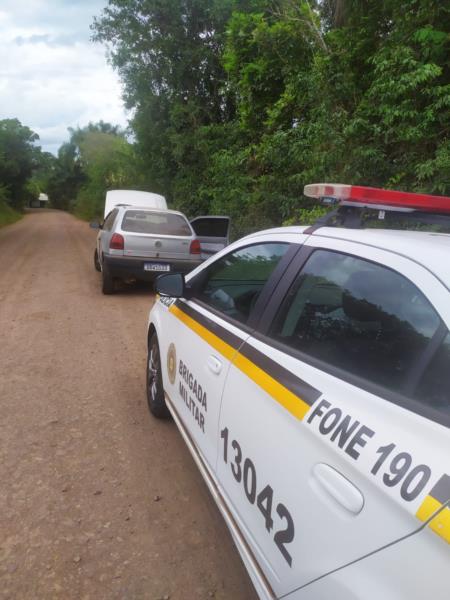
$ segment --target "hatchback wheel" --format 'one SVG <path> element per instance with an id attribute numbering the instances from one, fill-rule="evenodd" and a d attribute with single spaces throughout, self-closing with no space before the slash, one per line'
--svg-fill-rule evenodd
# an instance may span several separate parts
<path id="1" fill-rule="evenodd" d="M 154 332 L 150 337 L 148 347 L 147 371 L 146 382 L 148 406 L 151 413 L 158 418 L 168 418 L 170 414 L 165 401 L 162 378 L 161 361 L 157 336 Z"/>
<path id="2" fill-rule="evenodd" d="M 103 263 L 102 268 L 102 290 L 103 294 L 109 295 L 114 293 L 115 289 L 115 283 L 111 273 L 109 269 L 105 263 Z"/>
<path id="3" fill-rule="evenodd" d="M 98 256 L 98 252 L 96 248 L 95 250 L 94 255 L 94 263 L 95 269 L 99 272 L 101 271 L 101 267 Z"/>

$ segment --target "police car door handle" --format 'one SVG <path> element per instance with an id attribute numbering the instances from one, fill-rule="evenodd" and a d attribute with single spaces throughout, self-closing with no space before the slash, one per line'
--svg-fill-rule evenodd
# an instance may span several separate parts
<path id="1" fill-rule="evenodd" d="M 342 474 L 331 466 L 320 462 L 313 467 L 313 479 L 319 483 L 318 490 L 324 492 L 346 510 L 355 515 L 360 513 L 364 505 L 364 497 L 358 488 Z"/>
<path id="2" fill-rule="evenodd" d="M 207 363 L 208 367 L 213 373 L 217 375 L 221 372 L 222 366 L 222 362 L 216 357 L 212 355 L 211 354 L 208 358 Z"/>

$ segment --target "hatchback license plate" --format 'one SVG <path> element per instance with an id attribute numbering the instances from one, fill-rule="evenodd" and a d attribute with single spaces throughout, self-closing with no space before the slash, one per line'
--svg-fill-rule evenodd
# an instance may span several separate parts
<path id="1" fill-rule="evenodd" d="M 144 270 L 147 271 L 170 271 L 170 265 L 168 264 L 154 263 L 144 263 Z"/>

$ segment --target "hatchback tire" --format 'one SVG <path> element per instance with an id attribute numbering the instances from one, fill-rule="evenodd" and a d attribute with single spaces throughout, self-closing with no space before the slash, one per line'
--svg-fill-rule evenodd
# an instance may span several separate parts
<path id="1" fill-rule="evenodd" d="M 146 387 L 148 406 L 150 411 L 155 418 L 164 419 L 170 417 L 170 413 L 165 402 L 161 366 L 161 360 L 157 335 L 154 331 L 149 338 L 148 349 L 147 367 L 146 372 Z"/>
<path id="2" fill-rule="evenodd" d="M 108 295 L 113 294 L 115 290 L 115 283 L 111 273 L 109 269 L 105 263 L 103 263 L 102 270 L 102 290 L 103 294 Z"/>
<path id="3" fill-rule="evenodd" d="M 98 252 L 96 248 L 95 250 L 94 255 L 94 263 L 95 269 L 99 272 L 101 272 L 101 267 L 98 256 Z"/>

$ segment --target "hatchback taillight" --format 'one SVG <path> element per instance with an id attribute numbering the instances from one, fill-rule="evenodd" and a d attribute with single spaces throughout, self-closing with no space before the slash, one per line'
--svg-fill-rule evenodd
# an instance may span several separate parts
<path id="1" fill-rule="evenodd" d="M 110 249 L 119 250 L 124 250 L 124 239 L 122 235 L 117 233 L 114 233 L 111 238 L 109 246 Z"/>
<path id="2" fill-rule="evenodd" d="M 193 254 L 200 254 L 201 252 L 201 248 L 200 243 L 198 239 L 193 239 L 190 245 L 190 253 Z"/>

